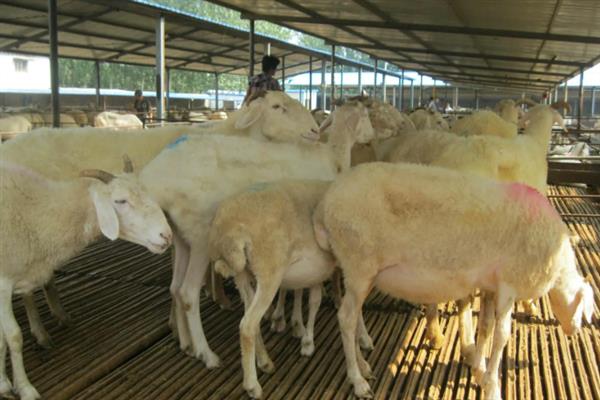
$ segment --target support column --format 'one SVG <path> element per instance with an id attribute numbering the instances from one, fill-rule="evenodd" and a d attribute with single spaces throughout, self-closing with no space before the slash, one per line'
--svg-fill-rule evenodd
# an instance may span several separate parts
<path id="1" fill-rule="evenodd" d="M 477 89 L 475 89 L 475 109 L 478 110 L 479 108 L 479 90 Z"/>
<path id="2" fill-rule="evenodd" d="M 170 108 L 170 75 L 171 69 L 167 67 L 166 70 L 166 86 L 165 84 L 166 90 L 166 109 L 165 107 L 166 112 L 164 113 L 168 113 L 168 111 Z"/>
<path id="3" fill-rule="evenodd" d="M 362 95 L 363 88 L 362 83 L 362 69 L 363 68 L 359 67 L 358 72 L 358 86 L 359 96 Z"/>
<path id="4" fill-rule="evenodd" d="M 399 109 L 401 110 L 403 109 L 405 105 L 404 96 L 404 90 L 405 74 L 405 70 L 403 67 L 401 70 L 401 76 L 399 84 L 400 93 L 399 104 Z"/>
<path id="5" fill-rule="evenodd" d="M 282 75 L 282 83 L 281 87 L 284 92 L 285 92 L 285 68 L 286 70 L 285 63 L 285 56 L 282 56 L 282 65 L 281 69 Z"/>
<path id="6" fill-rule="evenodd" d="M 385 102 L 387 101 L 386 84 L 386 75 L 384 71 L 382 74 L 382 101 Z"/>
<path id="7" fill-rule="evenodd" d="M 48 25 L 49 37 L 50 59 L 51 97 L 52 127 L 57 128 L 60 126 L 60 112 L 59 89 L 58 53 L 57 9 L 57 0 L 48 0 Z"/>
<path id="8" fill-rule="evenodd" d="M 249 70 L 248 68 L 249 73 L 249 80 L 254 76 L 255 54 L 255 22 L 252 18 L 249 21 Z M 270 43 L 268 52 L 270 53 Z"/>
<path id="9" fill-rule="evenodd" d="M 591 96 L 591 116 L 594 117 L 595 115 L 595 99 L 596 87 L 592 87 Z"/>
<path id="10" fill-rule="evenodd" d="M 457 85 L 454 89 L 454 95 L 453 104 L 453 108 L 456 110 L 458 108 L 459 90 L 458 86 Z"/>
<path id="11" fill-rule="evenodd" d="M 397 103 L 396 99 L 397 93 L 396 86 L 393 86 L 392 91 L 392 104 L 396 109 Z"/>
<path id="12" fill-rule="evenodd" d="M 584 68 L 580 66 L 580 79 L 579 84 L 578 99 L 577 118 L 578 120 L 577 125 L 577 129 L 580 130 L 581 128 L 581 119 L 583 110 L 584 102 L 583 93 L 584 95 L 583 86 L 584 72 Z"/>
<path id="13" fill-rule="evenodd" d="M 326 60 L 324 59 L 322 60 L 321 77 L 321 99 L 322 97 L 321 104 L 321 108 L 322 110 L 326 110 L 326 80 L 325 82 L 326 74 Z"/>
<path id="14" fill-rule="evenodd" d="M 411 80 L 410 91 L 410 101 L 411 109 L 414 109 L 414 80 Z"/>
<path id="15" fill-rule="evenodd" d="M 219 110 L 219 74 L 215 72 L 214 74 L 215 78 L 215 110 Z"/>
<path id="16" fill-rule="evenodd" d="M 340 67 L 340 95 L 339 93 L 340 98 L 343 98 L 343 83 L 344 79 L 343 64 L 341 64 Z"/>
<path id="17" fill-rule="evenodd" d="M 559 85 L 555 86 L 554 91 L 554 98 L 553 102 L 557 102 L 558 100 L 558 86 Z"/>
<path id="18" fill-rule="evenodd" d="M 432 96 L 435 100 L 436 96 L 436 92 L 437 86 L 436 88 L 437 81 L 435 78 L 433 81 Z"/>
<path id="19" fill-rule="evenodd" d="M 420 74 L 420 81 L 419 98 L 419 106 L 423 106 L 423 76 L 424 75 Z"/>
<path id="20" fill-rule="evenodd" d="M 309 56 L 309 104 L 308 108 L 309 110 L 313 109 L 312 98 L 313 100 L 313 79 L 312 81 L 313 75 L 313 61 L 312 56 Z"/>
<path id="21" fill-rule="evenodd" d="M 333 111 L 333 109 L 335 98 L 335 79 L 334 75 L 335 71 L 335 45 L 332 45 L 331 62 L 331 90 L 330 107 L 330 111 Z"/>
<path id="22" fill-rule="evenodd" d="M 377 81 L 378 69 L 378 61 L 376 58 L 374 61 L 374 78 L 372 92 L 372 97 L 375 98 L 376 98 Z"/>
<path id="23" fill-rule="evenodd" d="M 165 83 L 165 21 L 164 16 L 160 15 L 156 20 L 155 37 L 156 61 L 156 99 L 157 119 L 161 122 L 165 116 L 165 95 L 164 97 Z"/>
<path id="24" fill-rule="evenodd" d="M 95 87 L 96 105 L 96 109 L 100 109 L 100 91 L 101 81 L 100 68 L 100 64 L 99 60 L 95 60 Z"/>

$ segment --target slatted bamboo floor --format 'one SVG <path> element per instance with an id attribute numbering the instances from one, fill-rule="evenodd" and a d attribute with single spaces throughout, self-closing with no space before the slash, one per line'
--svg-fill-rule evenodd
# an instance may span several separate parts
<path id="1" fill-rule="evenodd" d="M 24 358 L 31 380 L 46 399 L 245 399 L 239 357 L 238 326 L 242 311 L 236 295 L 234 311 L 223 311 L 203 295 L 201 306 L 205 330 L 212 349 L 222 357 L 222 368 L 209 371 L 198 361 L 179 352 L 167 325 L 170 302 L 168 287 L 170 276 L 170 255 L 156 256 L 135 245 L 103 241 L 89 248 L 59 272 L 57 284 L 66 308 L 73 317 L 73 327 L 61 329 L 50 316 L 40 294 L 37 298 L 42 317 L 56 345 L 51 351 L 36 348 L 30 334 L 20 298 L 15 300 L 15 309 L 25 337 Z M 593 282 L 597 302 L 593 323 L 571 338 L 565 336 L 552 315 L 546 298 L 539 302 L 540 314 L 530 318 L 517 309 L 512 327 L 513 333 L 502 362 L 502 386 L 504 399 L 600 399 L 600 373 L 598 367 L 600 356 L 600 218 L 565 217 L 571 229 L 581 237 L 577 252 L 581 269 Z M 455 309 L 451 304 L 443 310 L 442 326 L 448 342 L 439 352 L 431 350 L 424 339 L 424 317 L 420 308 L 375 293 L 369 298 L 365 308 L 365 320 L 377 347 L 367 356 L 377 378 L 371 383 L 378 399 L 481 399 L 481 392 L 474 383 L 469 370 L 460 360 Z M 282 334 L 271 334 L 264 323 L 265 342 L 278 369 L 271 375 L 259 374 L 266 399 L 345 399 L 351 397 L 351 387 L 346 380 L 343 355 L 334 306 L 327 298 L 319 313 L 315 334 L 316 350 L 311 359 L 299 355 L 299 339 L 292 338 L 289 330 Z M 600 208 L 590 199 L 551 199 L 561 214 L 599 214 Z M 583 194 L 583 189 L 552 187 L 549 194 Z"/>

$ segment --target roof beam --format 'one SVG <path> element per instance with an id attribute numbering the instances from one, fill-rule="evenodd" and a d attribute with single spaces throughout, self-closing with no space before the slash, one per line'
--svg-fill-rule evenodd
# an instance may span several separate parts
<path id="1" fill-rule="evenodd" d="M 413 53 L 430 54 L 436 55 L 441 54 L 449 56 L 469 58 L 476 58 L 480 59 L 483 57 L 490 60 L 509 61 L 513 62 L 534 63 L 534 62 L 547 63 L 551 62 L 555 65 L 570 66 L 574 66 L 578 67 L 586 63 L 574 61 L 560 60 L 542 59 L 504 55 L 492 54 L 484 54 L 476 53 L 439 50 L 432 51 L 427 49 L 410 47 L 390 46 L 386 46 L 384 50 L 399 52 Z M 358 49 L 366 49 L 381 50 L 381 48 L 377 46 L 366 44 L 343 42 L 336 42 L 337 45 Z"/>
<path id="2" fill-rule="evenodd" d="M 402 30 L 456 34 L 487 36 L 540 40 L 595 44 L 600 44 L 600 37 L 562 34 L 556 34 L 540 32 L 467 27 L 435 25 L 400 22 L 377 21 L 362 19 L 350 19 L 334 18 L 319 16 L 318 18 L 264 14 L 243 13 L 241 17 L 258 20 L 264 20 L 277 23 L 328 24 L 339 28 L 346 27 L 362 27 L 386 29 Z"/>

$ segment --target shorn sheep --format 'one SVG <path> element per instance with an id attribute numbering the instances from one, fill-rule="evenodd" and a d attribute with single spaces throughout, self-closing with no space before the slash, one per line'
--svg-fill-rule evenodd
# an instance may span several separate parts
<path id="1" fill-rule="evenodd" d="M 0 167 L 0 186 L 2 201 L 0 212 L 0 256 L 2 260 L 0 275 L 0 395 L 11 396 L 12 384 L 6 375 L 5 360 L 7 343 L 10 350 L 14 386 L 22 400 L 36 399 L 41 397 L 27 378 L 22 357 L 22 335 L 12 310 L 12 293 L 28 293 L 50 280 L 55 269 L 103 235 L 112 240 L 120 238 L 143 245 L 153 252 L 162 253 L 170 246 L 172 233 L 161 208 L 148 195 L 131 172 L 131 164 L 126 163 L 126 173 L 118 176 L 99 170 L 86 170 L 81 173 L 82 178 L 65 181 L 51 181 L 24 167 L 3 161 Z"/>
<path id="2" fill-rule="evenodd" d="M 582 316 L 591 321 L 594 304 L 592 287 L 579 275 L 567 228 L 545 197 L 525 184 L 504 183 L 446 169 L 406 164 L 371 163 L 359 166 L 337 179 L 326 193 L 314 214 L 314 227 L 317 240 L 322 249 L 332 250 L 342 270 L 346 289 L 338 314 L 349 378 L 358 397 L 369 398 L 373 395 L 367 380 L 371 375 L 371 369 L 357 348 L 356 341 L 357 323 L 362 305 L 372 287 L 410 302 L 430 304 L 465 298 L 479 288 L 484 294 L 484 308 L 480 320 L 475 375 L 484 390 L 486 399 L 500 399 L 499 366 L 501 356 L 510 334 L 511 314 L 515 300 L 535 299 L 549 292 L 552 309 L 568 335 L 580 328 Z M 487 369 L 481 352 L 494 329 L 492 352 Z"/>
<path id="3" fill-rule="evenodd" d="M 202 127 L 176 126 L 134 131 L 116 132 L 111 129 L 88 128 L 60 129 L 39 129 L 10 141 L 0 147 L 0 159 L 7 162 L 19 163 L 47 177 L 60 180 L 78 177 L 80 170 L 94 167 L 113 173 L 121 170 L 120 154 L 127 153 L 137 168 L 142 168 L 170 143 L 185 133 L 194 134 L 208 134 L 229 127 L 229 133 L 244 136 L 249 136 L 260 140 L 293 141 L 304 136 L 316 135 L 318 128 L 307 110 L 298 102 L 282 92 L 261 92 L 245 107 L 233 114 L 228 123 L 236 121 L 233 125 L 217 126 L 225 123 L 215 123 L 210 129 Z M 29 299 L 24 297 L 30 319 L 36 339 L 41 346 L 48 347 L 50 340 Z M 49 305 L 61 322 L 67 322 L 68 317 L 58 302 L 51 280 L 47 288 Z"/>
<path id="4" fill-rule="evenodd" d="M 310 356 L 314 350 L 314 328 L 316 315 L 321 301 L 322 283 L 331 277 L 336 265 L 331 254 L 320 249 L 315 240 L 312 227 L 312 214 L 318 202 L 329 186 L 329 182 L 315 181 L 284 181 L 279 182 L 255 184 L 240 194 L 224 200 L 219 206 L 209 234 L 209 252 L 216 271 L 226 277 L 233 277 L 243 300 L 246 310 L 240 325 L 240 338 L 244 376 L 243 387 L 252 398 L 262 398 L 262 389 L 257 379 L 256 364 L 265 372 L 273 372 L 274 366 L 264 346 L 260 331 L 260 321 L 279 289 L 299 290 L 310 287 L 307 328 L 301 338 L 301 355 Z M 365 343 L 365 347 L 372 348 L 372 341 L 362 323 L 361 343 Z M 252 285 L 253 278 L 256 283 L 256 294 Z"/>
<path id="5" fill-rule="evenodd" d="M 94 121 L 94 126 L 102 128 L 130 129 L 139 129 L 143 128 L 143 123 L 136 115 L 132 114 L 125 114 L 114 112 L 108 111 L 104 111 L 95 116 Z"/>
<path id="6" fill-rule="evenodd" d="M 461 136 L 482 135 L 496 136 L 500 137 L 509 138 L 515 137 L 518 133 L 518 128 L 516 123 L 509 122 L 496 113 L 488 110 L 481 110 L 457 120 L 452 126 L 450 131 Z"/>
<path id="7" fill-rule="evenodd" d="M 419 109 L 412 112 L 409 117 L 415 125 L 416 129 L 420 130 L 427 129 L 438 129 L 446 131 L 449 129 L 448 123 L 444 119 L 442 115 L 439 112 L 422 109 Z"/>
<path id="8" fill-rule="evenodd" d="M 175 324 L 181 348 L 195 357 L 202 359 L 209 368 L 218 366 L 220 360 L 209 347 L 203 331 L 200 315 L 199 298 L 208 266 L 208 238 L 209 226 L 219 202 L 254 183 L 288 179 L 307 179 L 332 180 L 337 172 L 347 165 L 353 141 L 349 139 L 345 130 L 340 129 L 343 139 L 337 141 L 334 126 L 357 130 L 371 129 L 366 110 L 360 103 L 339 107 L 334 114 L 329 143 L 293 144 L 262 142 L 248 138 L 219 135 L 198 135 L 180 138 L 171 144 L 142 170 L 140 178 L 152 195 L 169 215 L 173 223 L 175 234 L 175 260 L 171 291 L 174 301 Z M 357 112 L 354 108 L 363 109 Z"/>

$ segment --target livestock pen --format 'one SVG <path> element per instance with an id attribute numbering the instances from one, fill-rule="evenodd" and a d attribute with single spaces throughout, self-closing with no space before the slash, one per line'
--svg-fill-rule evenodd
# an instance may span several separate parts
<path id="1" fill-rule="evenodd" d="M 180 352 L 167 323 L 170 306 L 170 254 L 155 256 L 141 247 L 124 242 L 100 241 L 71 261 L 58 273 L 57 283 L 64 305 L 73 318 L 72 327 L 59 327 L 50 315 L 40 293 L 36 300 L 41 309 L 41 316 L 56 345 L 51 351 L 37 348 L 31 335 L 25 334 L 24 355 L 31 381 L 47 399 L 231 399 L 244 397 L 239 351 L 238 326 L 244 310 L 233 287 L 225 285 L 234 302 L 233 311 L 222 310 L 203 294 L 201 306 L 207 337 L 212 347 L 222 358 L 222 367 L 212 370 L 205 369 L 201 362 Z M 441 325 L 448 342 L 438 351 L 431 349 L 425 338 L 425 320 L 422 307 L 395 300 L 380 293 L 372 293 L 364 308 L 365 321 L 376 347 L 367 357 L 377 378 L 372 382 L 376 398 L 429 399 L 477 399 L 482 395 L 460 355 L 456 309 L 452 303 L 441 310 Z M 526 315 L 520 308 L 516 309 L 511 337 L 502 365 L 502 391 L 506 399 L 595 399 L 600 392 L 600 372 L 597 365 L 600 354 L 600 313 L 596 305 L 593 324 L 586 324 L 577 335 L 570 337 L 564 335 L 550 309 L 547 297 L 537 302 L 539 311 L 535 316 Z M 317 318 L 315 330 L 315 352 L 311 358 L 299 356 L 300 340 L 293 338 L 289 328 L 283 333 L 270 333 L 267 322 L 262 325 L 266 346 L 276 366 L 274 375 L 259 375 L 266 399 L 344 399 L 352 397 L 352 389 L 345 377 L 345 367 L 335 308 L 330 297 L 326 297 Z M 597 267 L 600 263 L 600 204 L 597 198 L 578 187 L 550 186 L 550 199 L 573 233 L 580 237 L 576 252 L 581 272 L 589 278 L 594 289 L 596 304 L 600 304 L 600 276 Z M 16 299 L 15 308 L 20 325 L 25 327 L 27 323 L 21 300 Z"/>

